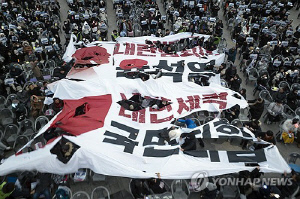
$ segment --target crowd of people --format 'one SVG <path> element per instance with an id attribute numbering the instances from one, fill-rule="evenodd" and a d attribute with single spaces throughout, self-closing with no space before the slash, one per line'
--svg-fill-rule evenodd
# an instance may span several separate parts
<path id="1" fill-rule="evenodd" d="M 26 128 L 22 126 L 26 121 L 35 120 L 41 116 L 51 119 L 54 115 L 63 109 L 64 104 L 62 100 L 53 97 L 53 93 L 47 88 L 47 84 L 57 80 L 65 78 L 72 66 L 72 62 L 66 64 L 61 57 L 72 33 L 76 36 L 77 42 L 81 41 L 85 43 L 110 40 L 115 41 L 119 37 L 131 37 L 151 35 L 158 37 L 162 37 L 182 32 L 188 32 L 212 35 L 206 42 L 203 38 L 197 38 L 187 41 L 181 41 L 185 45 L 166 46 L 159 43 L 151 44 L 167 53 L 173 53 L 197 46 L 202 47 L 210 51 L 217 50 L 227 53 L 227 61 L 219 66 L 211 66 L 207 68 L 220 75 L 225 86 L 241 94 L 249 102 L 249 108 L 242 111 L 238 105 L 219 114 L 221 118 L 234 125 L 240 125 L 252 131 L 259 140 L 263 140 L 273 145 L 282 140 L 286 144 L 296 143 L 300 149 L 299 123 L 300 109 L 300 87 L 299 68 L 300 62 L 299 51 L 300 26 L 292 27 L 293 19 L 289 18 L 292 7 L 299 9 L 300 5 L 299 1 L 268 1 L 242 0 L 238 1 L 226 0 L 222 2 L 211 0 L 185 1 L 181 0 L 168 0 L 160 2 L 144 0 L 136 1 L 113 0 L 113 4 L 116 15 L 117 28 L 108 36 L 108 19 L 106 6 L 107 2 L 102 0 L 67 0 L 69 8 L 66 21 L 62 21 L 60 14 L 60 3 L 56 0 L 21 1 L 14 0 L 1 3 L 0 19 L 1 23 L 0 36 L 0 113 L 1 121 L 0 132 L 9 132 L 9 126 L 16 126 L 16 134 L 20 135 Z M 39 198 L 40 194 L 47 198 L 51 198 L 50 184 L 58 186 L 64 177 L 39 173 L 25 173 L 17 177 L 19 184 L 8 182 L 7 178 L 0 186 L 0 198 L 16 198 L 20 196 L 27 198 Z M 160 135 L 169 143 L 179 143 L 183 152 L 197 149 L 197 145 L 205 147 L 203 140 L 195 138 L 194 134 L 181 133 L 179 125 L 192 129 L 200 125 L 201 114 L 205 118 L 211 118 L 212 114 L 206 112 L 174 120 L 174 126 Z M 290 197 L 294 192 L 284 187 L 266 189 L 262 186 L 259 191 L 246 187 L 240 187 L 241 193 L 247 198 L 277 198 L 277 194 L 283 197 Z M 135 96 L 127 102 L 121 102 L 128 110 L 135 111 L 149 106 L 158 109 L 169 104 L 167 101 L 146 99 L 141 96 Z M 153 193 L 162 194 L 167 189 L 159 177 L 147 181 Z M 145 180 L 133 180 L 132 186 L 136 188 L 135 198 L 142 198 L 150 192 L 143 187 Z M 5 155 L 13 149 L 14 144 L 4 136 L 0 136 L 0 151 Z M 257 150 L 267 146 L 242 140 L 240 145 L 244 149 Z M 235 42 L 235 46 L 227 50 L 224 43 L 223 32 L 230 30 L 231 39 Z M 280 123 L 280 132 L 264 131 L 260 128 L 263 121 L 266 125 Z M 241 87 L 242 81 L 255 83 L 253 91 L 247 90 L 248 96 L 255 96 L 258 92 L 258 98 L 247 99 L 246 89 Z M 214 198 L 219 187 L 205 189 L 202 193 L 202 198 Z M 242 172 L 238 176 L 251 178 L 257 170 L 252 173 Z M 295 184 L 299 183 L 299 174 L 292 172 Z M 246 112 L 248 121 L 240 121 L 240 116 Z M 27 185 L 38 180 L 37 186 L 33 189 Z M 145 82 L 149 76 L 137 74 Z M 160 78 L 161 71 L 157 71 L 155 78 Z M 65 37 L 66 43 L 62 44 L 61 36 Z M 225 22 L 218 17 L 223 14 Z M 133 75 L 127 74 L 129 79 Z M 202 81 L 201 85 L 208 84 Z M 44 139 L 50 140 L 51 136 Z M 163 5 L 160 9 L 159 3 Z"/>
<path id="2" fill-rule="evenodd" d="M 116 11 L 118 29 L 113 31 L 111 37 L 114 42 L 117 36 L 125 37 L 126 36 L 148 36 L 153 35 L 157 37 L 161 37 L 183 32 L 188 32 L 204 34 L 213 36 L 213 44 L 218 45 L 223 33 L 223 24 L 222 20 L 218 19 L 218 11 L 220 10 L 220 6 L 218 2 L 201 0 L 196 2 L 192 1 L 174 1 L 170 0 L 162 2 L 166 15 L 163 16 L 156 1 L 137 1 L 133 2 L 116 0 L 114 3 L 114 7 Z"/>

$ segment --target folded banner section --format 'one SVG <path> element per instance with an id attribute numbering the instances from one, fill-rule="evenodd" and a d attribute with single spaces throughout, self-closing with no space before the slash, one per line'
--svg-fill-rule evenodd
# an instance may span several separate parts
<path id="1" fill-rule="evenodd" d="M 285 161 L 281 156 L 276 146 L 270 146 L 266 148 L 254 151 L 225 151 L 201 150 L 181 151 L 178 143 L 171 145 L 162 138 L 161 133 L 168 129 L 140 129 L 133 125 L 127 125 L 120 121 L 112 121 L 103 127 L 77 136 L 64 136 L 64 141 L 59 137 L 41 149 L 32 152 L 10 157 L 0 166 L 1 174 L 3 175 L 20 170 L 37 170 L 43 172 L 55 173 L 62 174 L 75 172 L 80 168 L 89 168 L 98 173 L 115 176 L 121 176 L 133 178 L 144 178 L 155 177 L 155 173 L 161 173 L 163 179 L 188 179 L 195 173 L 201 171 L 205 171 L 211 176 L 219 175 L 241 171 L 254 169 L 258 164 L 263 172 L 279 172 L 290 171 L 289 167 Z M 210 122 L 203 132 L 198 133 L 199 137 L 213 138 L 220 137 L 229 137 L 233 136 L 248 139 L 255 139 L 251 132 L 244 138 L 244 133 L 241 129 L 237 128 L 218 120 L 215 120 Z M 220 127 L 226 129 L 236 129 L 235 133 L 227 133 L 216 131 Z M 205 132 L 208 130 L 212 133 L 210 135 Z M 197 131 L 203 129 L 203 125 Z"/>

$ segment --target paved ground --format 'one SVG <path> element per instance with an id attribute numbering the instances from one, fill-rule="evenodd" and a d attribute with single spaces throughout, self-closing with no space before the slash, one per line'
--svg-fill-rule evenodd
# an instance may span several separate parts
<path id="1" fill-rule="evenodd" d="M 95 186 L 103 186 L 107 187 L 112 194 L 121 190 L 128 190 L 129 182 L 129 178 L 111 177 L 107 176 L 105 182 L 99 182 L 89 183 L 83 182 L 77 183 L 71 186 L 73 193 L 80 190 L 86 191 L 90 195 Z M 223 141 L 217 140 L 205 140 L 206 148 L 220 150 L 220 149 L 233 150 L 240 150 L 239 141 L 234 141 L 230 143 L 224 140 Z M 113 8 L 112 0 L 107 1 L 107 10 L 109 27 L 108 36 L 109 41 L 110 39 L 110 35 L 113 29 L 117 29 L 116 24 L 116 19 L 115 12 Z M 299 151 L 295 144 L 287 145 L 281 144 L 283 143 L 278 143 L 277 145 L 283 157 L 286 158 L 291 152 L 295 152 Z M 67 16 L 68 7 L 66 1 L 67 0 L 59 0 L 61 7 L 61 17 L 64 22 Z M 253 96 L 253 84 L 250 83 L 246 86 L 244 81 L 241 86 L 247 90 L 247 99 L 253 99 L 258 96 Z M 262 130 L 265 131 L 271 129 L 275 134 L 279 129 L 278 124 L 268 125 L 262 124 Z M 293 26 L 295 27 L 299 24 L 299 20 L 297 20 L 298 11 L 293 10 L 290 11 L 291 14 L 290 19 L 294 19 Z M 231 41 L 229 32 L 225 27 L 224 32 L 224 36 L 226 39 L 230 48 L 235 44 Z M 159 7 L 162 15 L 166 14 L 160 1 L 158 0 Z M 225 23 L 223 15 L 223 11 L 219 11 L 219 16 L 223 21 L 225 25 Z M 200 196 L 195 195 L 190 198 L 196 198 Z M 236 60 L 235 64 L 238 65 L 240 61 Z M 65 40 L 62 34 L 62 42 L 66 41 Z M 243 76 L 241 73 L 240 75 L 242 78 Z M 122 196 L 117 198 L 123 198 Z"/>

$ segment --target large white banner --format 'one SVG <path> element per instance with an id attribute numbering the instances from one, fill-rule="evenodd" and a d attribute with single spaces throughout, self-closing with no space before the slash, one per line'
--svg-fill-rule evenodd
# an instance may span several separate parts
<path id="1" fill-rule="evenodd" d="M 57 138 L 55 141 L 36 151 L 10 157 L 0 166 L 1 176 L 14 171 L 25 170 L 37 170 L 43 172 L 47 172 L 61 174 L 76 172 L 79 168 L 89 168 L 98 173 L 115 176 L 121 176 L 135 178 L 146 178 L 155 177 L 157 172 L 161 173 L 162 178 L 169 179 L 189 179 L 195 172 L 205 171 L 211 176 L 219 175 L 236 172 L 244 170 L 251 170 L 256 167 L 248 165 L 252 165 L 259 164 L 261 172 L 276 172 L 291 171 L 285 161 L 281 156 L 276 146 L 271 146 L 264 149 L 253 151 L 217 151 L 211 150 L 189 151 L 181 152 L 178 144 L 174 145 L 167 144 L 159 135 L 163 129 L 141 129 L 133 125 L 131 126 L 125 125 L 123 121 L 110 121 L 105 127 L 81 134 L 80 136 L 64 136 L 65 139 L 81 147 L 74 154 L 72 158 L 65 164 L 59 160 L 55 154 L 49 153 L 61 138 Z M 245 135 L 242 130 L 219 121 L 215 120 L 207 124 L 206 130 L 210 131 L 211 138 L 238 136 Z M 217 128 L 230 129 L 235 129 L 225 133 L 216 131 Z M 197 132 L 198 137 L 204 136 L 208 138 L 207 131 Z M 254 136 L 250 132 L 248 139 Z"/>
<path id="2" fill-rule="evenodd" d="M 62 137 L 58 137 L 44 147 L 32 152 L 10 157 L 0 165 L 0 175 L 5 175 L 16 170 L 37 170 L 43 172 L 63 174 L 75 172 L 80 168 L 89 168 L 98 173 L 114 176 L 121 176 L 135 178 L 144 178 L 155 177 L 158 172 L 164 179 L 187 179 L 197 172 L 205 170 L 212 176 L 254 169 L 257 163 L 260 167 L 262 172 L 279 172 L 290 171 L 289 167 L 274 145 L 257 151 L 219 151 L 205 150 L 181 151 L 179 143 L 171 143 L 164 140 L 161 134 L 172 126 L 171 122 L 176 118 L 182 118 L 198 111 L 205 111 L 215 112 L 230 108 L 238 104 L 242 109 L 248 105 L 244 98 L 236 97 L 235 92 L 223 87 L 215 81 L 211 81 L 210 86 L 201 86 L 190 81 L 188 77 L 190 73 L 200 74 L 209 73 L 202 65 L 207 63 L 194 54 L 184 57 L 179 53 L 175 57 L 163 56 L 163 51 L 147 52 L 138 44 L 146 41 L 140 38 L 136 41 L 123 37 L 117 44 L 101 42 L 95 43 L 86 48 L 76 49 L 77 63 L 97 63 L 101 60 L 101 64 L 90 68 L 74 69 L 68 74 L 68 78 L 52 83 L 49 87 L 56 97 L 64 100 L 64 108 L 48 125 L 41 129 L 37 137 L 50 128 L 60 128 L 69 134 Z M 182 132 L 195 134 L 196 138 L 242 137 L 256 141 L 253 134 L 245 129 L 240 129 L 217 119 L 194 129 L 181 129 Z M 129 100 L 137 94 L 146 99 L 150 98 L 159 100 L 168 101 L 167 105 L 159 109 L 147 107 L 134 112 L 117 102 Z M 66 141 L 74 144 L 77 149 L 69 160 L 63 163 L 54 152 L 59 142 Z M 126 72 L 136 70 L 136 68 L 144 72 L 158 69 L 162 71 L 161 77 L 155 79 L 150 75 L 149 79 L 144 81 L 140 78 L 128 78 Z M 204 52 L 209 54 L 205 60 L 218 62 L 225 55 L 218 55 L 213 52 Z M 64 57 L 72 57 L 67 54 L 75 50 L 69 49 Z M 171 37 L 175 40 L 181 39 L 178 35 Z M 201 49 L 197 48 L 194 53 L 199 53 Z M 163 41 L 169 41 L 165 37 Z"/>

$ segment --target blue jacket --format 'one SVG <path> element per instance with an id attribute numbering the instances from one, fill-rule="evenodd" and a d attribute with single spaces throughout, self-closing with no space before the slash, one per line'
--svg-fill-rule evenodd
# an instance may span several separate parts
<path id="1" fill-rule="evenodd" d="M 187 128 L 192 128 L 190 129 L 195 128 L 197 127 L 197 126 L 193 120 L 189 119 L 184 120 L 182 119 L 178 119 L 177 121 L 184 123 L 187 125 Z"/>

